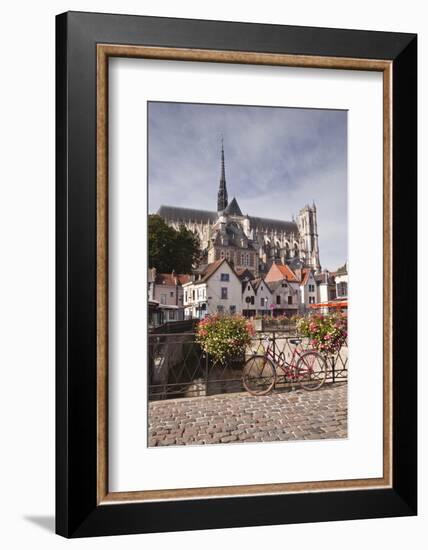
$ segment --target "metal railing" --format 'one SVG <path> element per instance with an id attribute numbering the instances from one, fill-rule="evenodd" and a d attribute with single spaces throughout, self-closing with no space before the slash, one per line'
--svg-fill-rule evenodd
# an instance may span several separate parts
<path id="1" fill-rule="evenodd" d="M 290 361 L 295 345 L 289 341 L 297 336 L 290 336 L 290 332 L 278 331 L 270 331 L 257 334 L 252 340 L 251 344 L 247 349 L 244 357 L 221 364 L 205 353 L 197 342 L 194 333 L 154 334 L 149 334 L 148 357 L 148 384 L 150 401 L 177 398 L 205 396 L 218 394 L 244 391 L 241 379 L 242 368 L 246 358 L 255 353 L 263 353 L 267 335 L 271 338 L 278 353 L 282 353 L 286 361 Z M 340 380 L 346 380 L 348 375 L 348 348 L 345 344 L 335 355 L 326 357 L 327 365 L 327 375 L 326 382 L 333 383 Z M 276 388 L 283 388 L 294 385 L 285 379 L 279 368 Z M 303 350 L 310 348 L 309 339 L 303 339 L 298 348 Z"/>

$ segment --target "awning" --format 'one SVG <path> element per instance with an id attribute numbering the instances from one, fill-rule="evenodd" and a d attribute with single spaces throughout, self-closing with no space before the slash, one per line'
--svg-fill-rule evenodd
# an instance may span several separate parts
<path id="1" fill-rule="evenodd" d="M 348 306 L 348 301 L 335 301 L 331 302 L 327 302 L 314 304 L 309 304 L 309 307 L 313 309 L 318 309 L 327 307 L 330 308 L 337 308 L 341 309 L 349 307 Z"/>

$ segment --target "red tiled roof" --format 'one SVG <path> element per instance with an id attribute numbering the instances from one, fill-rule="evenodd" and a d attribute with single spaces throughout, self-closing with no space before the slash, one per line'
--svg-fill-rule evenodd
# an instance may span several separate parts
<path id="1" fill-rule="evenodd" d="M 310 269 L 303 269 L 302 272 L 302 280 L 301 285 L 306 285 L 307 282 L 309 278 L 310 273 Z"/>
<path id="2" fill-rule="evenodd" d="M 288 265 L 280 264 L 275 264 L 283 276 L 287 281 L 298 281 L 298 280 L 295 274 Z"/>
<path id="3" fill-rule="evenodd" d="M 156 284 L 172 286 L 179 285 L 183 285 L 191 280 L 191 275 L 187 274 L 163 273 L 157 273 L 155 281 Z"/>

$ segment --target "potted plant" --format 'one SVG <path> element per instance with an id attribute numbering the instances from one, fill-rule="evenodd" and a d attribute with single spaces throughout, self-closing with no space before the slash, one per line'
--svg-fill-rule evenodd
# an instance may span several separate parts
<path id="1" fill-rule="evenodd" d="M 236 315 L 231 316 L 221 315 L 211 315 L 200 321 L 197 328 L 196 340 L 205 352 L 216 361 L 224 365 L 228 362 L 232 362 L 243 361 L 247 347 L 251 343 L 251 339 L 254 334 L 254 329 L 252 323 L 242 316 Z"/>
<path id="2" fill-rule="evenodd" d="M 296 327 L 299 334 L 308 338 L 312 347 L 316 349 L 321 353 L 331 356 L 338 353 L 343 344 L 345 344 L 347 337 L 347 315 L 342 313 L 334 313 L 326 315 L 318 314 L 313 314 L 297 319 L 296 323 Z"/>

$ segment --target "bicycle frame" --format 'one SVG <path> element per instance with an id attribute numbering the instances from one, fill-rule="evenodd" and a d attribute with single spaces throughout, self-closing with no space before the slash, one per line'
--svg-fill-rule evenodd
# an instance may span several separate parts
<path id="1" fill-rule="evenodd" d="M 274 342 L 271 338 L 267 338 L 268 345 L 264 353 L 265 357 L 266 357 L 272 361 L 275 367 L 279 367 L 283 372 L 286 377 L 295 377 L 294 373 L 296 368 L 296 364 L 297 358 L 300 358 L 304 352 L 298 350 L 298 346 L 296 344 L 293 350 L 290 363 L 287 361 L 283 352 L 277 350 L 277 345 L 275 340 Z M 282 353 L 283 359 L 281 356 Z"/>

